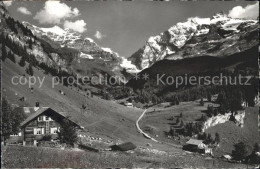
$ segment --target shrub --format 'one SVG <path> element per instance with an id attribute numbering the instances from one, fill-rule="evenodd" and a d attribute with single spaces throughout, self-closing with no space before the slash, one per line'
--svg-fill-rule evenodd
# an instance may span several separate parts
<path id="1" fill-rule="evenodd" d="M 26 70 L 26 73 L 31 76 L 33 76 L 34 72 L 33 73 L 33 69 L 31 64 L 31 62 Z"/>
<path id="2" fill-rule="evenodd" d="M 22 67 L 24 67 L 26 64 L 25 60 L 26 62 L 26 59 L 23 55 L 22 58 L 20 60 L 19 65 Z"/>
<path id="3" fill-rule="evenodd" d="M 61 124 L 60 131 L 58 132 L 58 136 L 61 142 L 61 143 L 65 143 L 69 145 L 73 145 L 77 140 L 77 136 L 76 129 L 73 123 L 67 119 L 64 119 Z"/>
<path id="4" fill-rule="evenodd" d="M 44 135 L 42 139 L 42 141 L 51 141 L 51 137 L 52 139 L 51 135 Z"/>
<path id="5" fill-rule="evenodd" d="M 247 153 L 246 147 L 244 143 L 242 142 L 240 142 L 234 145 L 235 149 L 235 150 L 232 151 L 232 155 L 235 160 L 241 160 L 245 158 Z"/>
<path id="6" fill-rule="evenodd" d="M 9 51 L 7 56 L 12 62 L 16 63 L 15 57 L 13 53 L 10 51 Z"/>

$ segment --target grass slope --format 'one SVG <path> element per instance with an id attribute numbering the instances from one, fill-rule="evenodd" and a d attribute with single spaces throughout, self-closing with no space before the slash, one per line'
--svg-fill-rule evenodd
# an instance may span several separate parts
<path id="1" fill-rule="evenodd" d="M 229 121 L 225 123 L 216 125 L 216 126 L 208 128 L 205 133 L 210 133 L 213 137 L 217 131 L 218 132 L 220 136 L 221 141 L 220 142 L 220 146 L 216 149 L 215 150 L 214 155 L 217 155 L 230 154 L 234 149 L 233 145 L 240 142 L 241 141 L 245 143 L 247 147 L 246 146 L 249 155 L 252 151 L 254 144 L 260 142 L 260 137 L 258 131 L 258 107 L 247 107 L 245 111 L 246 115 L 244 119 L 244 126 L 243 128 L 237 127 L 234 123 Z"/>
<path id="2" fill-rule="evenodd" d="M 132 154 L 128 153 L 118 152 L 106 152 L 100 153 L 88 152 L 77 150 L 64 150 L 48 148 L 34 147 L 10 146 L 3 146 L 2 151 L 4 155 L 2 159 L 2 167 L 5 168 L 73 168 L 177 168 L 175 167 L 184 168 L 246 168 L 247 166 L 243 164 L 238 164 L 225 162 L 219 159 L 206 158 L 202 156 L 195 156 L 192 154 L 180 155 L 169 155 L 165 154 L 160 156 L 152 154 L 143 154 L 137 151 Z M 253 166 L 249 166 L 250 168 Z"/>
<path id="3" fill-rule="evenodd" d="M 6 97 L 11 104 L 16 104 L 22 106 L 34 106 L 35 102 L 39 101 L 41 106 L 46 106 L 51 107 L 59 111 L 66 112 L 68 116 L 82 125 L 88 131 L 104 137 L 108 137 L 114 140 L 130 141 L 143 146 L 147 140 L 140 134 L 136 131 L 135 122 L 143 110 L 139 109 L 130 108 L 120 105 L 113 101 L 104 100 L 94 96 L 93 98 L 88 98 L 81 92 L 74 88 L 69 88 L 58 84 L 55 88 L 52 88 L 52 77 L 43 73 L 43 71 L 34 68 L 34 77 L 46 77 L 43 86 L 39 89 L 39 81 L 35 86 L 31 86 L 35 89 L 32 94 L 28 86 L 29 85 L 13 85 L 10 79 L 14 76 L 22 76 L 24 73 L 28 79 L 28 75 L 24 72 L 28 64 L 24 67 L 20 67 L 19 65 L 12 62 L 7 58 L 2 65 L 3 70 L 2 75 L 2 89 L 3 97 Z M 80 108 L 84 102 L 87 108 L 84 112 Z M 20 97 L 25 97 L 25 102 L 18 101 Z M 58 90 L 62 90 L 66 95 L 61 95 Z M 20 58 L 16 57 L 18 63 Z"/>
<path id="4" fill-rule="evenodd" d="M 162 141 L 171 143 L 176 144 L 184 144 L 185 140 L 182 140 L 183 142 L 176 141 L 172 139 L 168 139 L 165 135 L 165 132 L 169 132 L 171 126 L 175 125 L 177 117 L 179 117 L 180 113 L 182 113 L 182 118 L 181 118 L 184 122 L 185 123 L 189 122 L 193 122 L 199 119 L 204 114 L 206 117 L 206 113 L 201 112 L 207 109 L 208 104 L 210 104 L 209 102 L 205 102 L 204 106 L 200 106 L 199 101 L 194 101 L 196 102 L 181 102 L 180 105 L 170 106 L 172 107 L 164 108 L 156 107 L 154 112 L 153 110 L 147 113 L 141 121 L 140 126 L 143 130 L 148 132 L 151 136 L 155 138 L 157 134 L 158 135 L 158 139 Z"/>

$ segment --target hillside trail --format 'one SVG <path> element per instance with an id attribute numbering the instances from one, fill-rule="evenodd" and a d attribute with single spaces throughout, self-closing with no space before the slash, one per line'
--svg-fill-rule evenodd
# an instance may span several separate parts
<path id="1" fill-rule="evenodd" d="M 150 136 L 141 129 L 139 125 L 139 122 L 143 117 L 147 111 L 149 109 L 145 109 L 141 115 L 139 117 L 136 122 L 136 126 L 139 133 L 143 134 L 144 136 L 145 137 L 152 140 L 153 141 L 159 143 L 159 141 L 154 138 Z"/>

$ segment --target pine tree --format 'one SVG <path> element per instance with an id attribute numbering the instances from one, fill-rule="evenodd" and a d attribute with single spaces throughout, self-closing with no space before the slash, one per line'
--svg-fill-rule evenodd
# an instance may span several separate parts
<path id="1" fill-rule="evenodd" d="M 26 117 L 24 113 L 25 112 L 20 109 L 14 109 L 12 112 L 11 118 L 12 120 L 12 134 L 18 134 L 20 130 L 20 125 L 21 123 Z"/>
<path id="2" fill-rule="evenodd" d="M 22 109 L 19 109 L 11 110 L 11 108 L 8 102 L 5 98 L 3 98 L 2 103 L 1 120 L 2 118 L 1 130 L 2 138 L 1 136 L 1 141 L 5 141 L 9 138 L 11 134 L 18 134 L 20 130 L 20 126 L 21 122 L 25 119 L 25 115 L 23 111 L 19 111 Z"/>
<path id="3" fill-rule="evenodd" d="M 207 119 L 206 115 L 205 117 L 203 113 L 200 119 L 200 121 L 205 122 Z"/>
<path id="4" fill-rule="evenodd" d="M 8 57 L 12 62 L 16 63 L 15 57 L 13 53 L 10 51 L 8 53 Z"/>
<path id="5" fill-rule="evenodd" d="M 213 142 L 213 140 L 211 135 L 210 132 L 207 136 L 206 140 L 206 144 L 209 144 Z"/>
<path id="6" fill-rule="evenodd" d="M 68 144 L 69 145 L 73 145 L 77 140 L 77 136 L 76 129 L 73 124 L 72 122 L 67 119 L 64 119 L 61 124 L 60 131 L 58 132 L 58 136 L 61 142 L 64 143 Z"/>
<path id="7" fill-rule="evenodd" d="M 260 151 L 260 147 L 258 143 L 257 142 L 254 146 L 254 148 L 250 156 L 250 160 L 249 158 L 250 162 L 251 163 L 256 164 L 260 164 L 260 156 L 259 156 L 256 154 Z"/>
<path id="8" fill-rule="evenodd" d="M 242 142 L 240 142 L 234 145 L 235 149 L 235 150 L 232 151 L 232 155 L 235 160 L 241 160 L 245 158 L 247 154 L 247 152 L 245 144 Z"/>
<path id="9" fill-rule="evenodd" d="M 220 104 L 220 112 L 223 114 L 227 112 L 229 108 L 228 101 L 226 94 L 224 91 L 221 91 L 219 94 L 216 102 Z"/>
<path id="10" fill-rule="evenodd" d="M 176 97 L 176 105 L 179 105 L 180 101 L 179 103 L 179 99 L 180 98 Z"/>
<path id="11" fill-rule="evenodd" d="M 253 152 L 260 152 L 260 145 L 257 143 L 255 143 L 254 147 Z"/>
<path id="12" fill-rule="evenodd" d="M 201 106 L 204 106 L 204 103 L 203 98 L 201 98 L 200 103 Z"/>
<path id="13" fill-rule="evenodd" d="M 215 143 L 219 144 L 220 142 L 220 138 L 219 133 L 215 133 Z"/>
<path id="14" fill-rule="evenodd" d="M 29 39 L 29 48 L 32 49 L 32 43 L 33 43 L 31 39 Z"/>
<path id="15" fill-rule="evenodd" d="M 2 59 L 1 57 L 2 61 L 6 61 L 5 60 L 7 57 L 7 55 L 5 43 L 2 43 Z"/>
<path id="16" fill-rule="evenodd" d="M 207 136 L 205 132 L 202 134 L 202 140 L 206 140 Z"/>
<path id="17" fill-rule="evenodd" d="M 31 76 L 33 76 L 34 73 L 33 70 L 31 62 L 26 70 L 26 73 Z"/>
<path id="18" fill-rule="evenodd" d="M 229 121 L 236 122 L 236 119 L 233 112 L 230 116 Z"/>
<path id="19" fill-rule="evenodd" d="M 11 113 L 12 115 L 10 106 L 5 98 L 3 98 L 2 103 L 1 120 L 2 118 L 1 130 L 2 128 L 1 132 L 2 138 L 1 136 L 1 141 L 4 141 L 9 138 L 12 133 L 12 128 Z"/>
<path id="20" fill-rule="evenodd" d="M 20 66 L 23 67 L 26 65 L 26 61 L 25 63 L 26 59 L 24 56 L 22 56 L 19 63 Z"/>

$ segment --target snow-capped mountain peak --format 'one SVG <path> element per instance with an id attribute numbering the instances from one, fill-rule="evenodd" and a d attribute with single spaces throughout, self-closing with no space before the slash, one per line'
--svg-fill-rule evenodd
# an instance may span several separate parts
<path id="1" fill-rule="evenodd" d="M 73 48 L 79 51 L 79 58 L 84 59 L 102 59 L 106 62 L 112 60 L 118 62 L 118 65 L 130 72 L 136 72 L 140 71 L 136 68 L 136 66 L 132 64 L 124 58 L 119 56 L 118 52 L 114 52 L 111 48 L 98 46 L 97 44 L 94 40 L 88 37 L 83 37 L 82 34 L 81 34 L 70 29 L 63 29 L 58 26 L 56 26 L 49 28 L 41 28 L 26 22 L 23 22 L 24 25 L 30 29 L 31 29 L 32 33 L 39 37 L 46 38 L 46 37 L 60 44 L 62 48 L 63 47 L 67 46 L 65 47 Z"/>
<path id="2" fill-rule="evenodd" d="M 147 41 L 143 48 L 142 48 L 132 55 L 129 59 L 132 63 L 136 65 L 138 69 L 142 70 L 150 66 L 157 61 L 164 59 L 182 59 L 186 57 L 193 57 L 204 54 L 217 55 L 220 57 L 226 54 L 226 49 L 230 48 L 230 44 L 234 44 L 239 37 L 239 34 L 243 34 L 246 33 L 244 27 L 248 27 L 252 29 L 256 28 L 258 21 L 256 20 L 248 20 L 236 18 L 232 18 L 223 13 L 216 13 L 213 17 L 209 18 L 205 18 L 195 17 L 189 18 L 184 22 L 180 22 L 175 25 L 171 27 L 166 31 L 158 35 L 150 37 Z M 223 48 L 222 51 L 218 51 L 217 53 L 209 53 L 208 49 L 214 49 L 221 41 L 230 41 L 225 47 L 225 43 L 222 44 Z M 204 48 L 201 47 L 204 45 Z"/>
<path id="3" fill-rule="evenodd" d="M 42 31 L 47 33 L 49 32 L 62 36 L 60 35 L 64 35 L 66 33 L 63 29 L 58 26 L 55 26 L 51 28 L 41 28 Z"/>
<path id="4" fill-rule="evenodd" d="M 110 54 L 116 56 L 114 57 L 119 57 L 119 55 L 115 52 L 114 52 L 109 48 L 105 48 L 101 47 L 94 42 L 94 40 L 88 37 L 83 37 L 83 35 L 79 33 L 67 28 L 65 29 L 60 28 L 59 26 L 55 26 L 50 28 L 41 28 L 26 22 L 23 22 L 23 24 L 33 31 L 31 32 L 36 35 L 41 37 L 46 36 L 50 39 L 54 41 L 59 43 L 62 47 L 66 46 L 72 48 L 79 50 L 79 51 L 89 55 L 104 52 L 110 53 Z"/>

